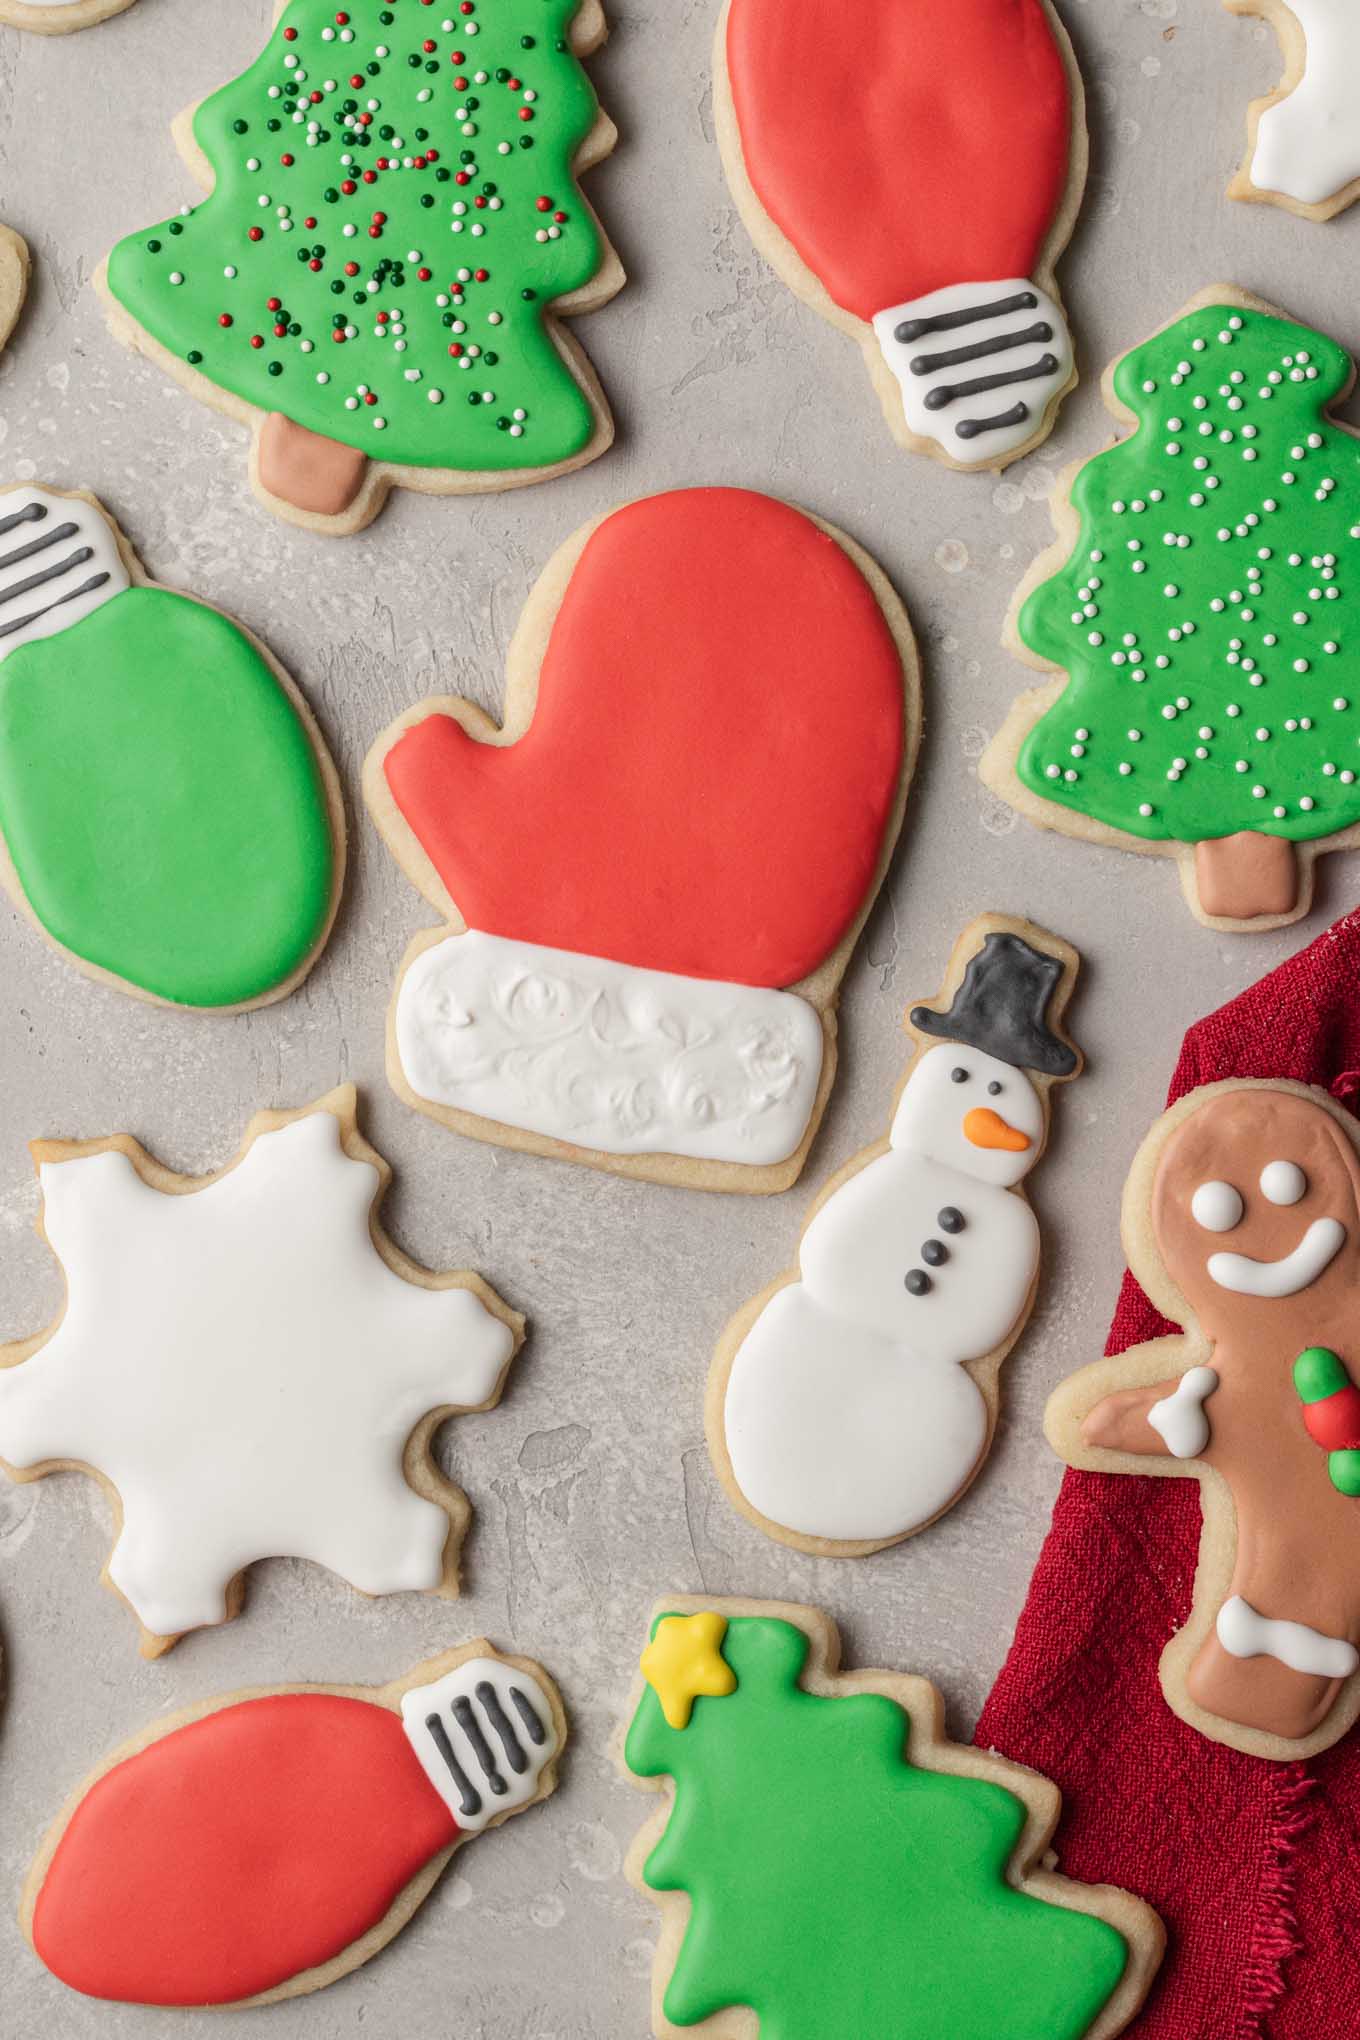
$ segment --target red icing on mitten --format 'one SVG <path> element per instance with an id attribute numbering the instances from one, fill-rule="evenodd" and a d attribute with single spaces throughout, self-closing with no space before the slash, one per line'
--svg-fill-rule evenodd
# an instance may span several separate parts
<path id="1" fill-rule="evenodd" d="M 728 67 L 746 171 L 763 209 L 838 304 L 867 322 L 883 309 L 951 284 L 1033 275 L 1068 184 L 1071 105 L 1065 64 L 1041 0 L 864 0 L 840 17 L 818 0 L 732 0 L 727 41 Z"/>
<path id="2" fill-rule="evenodd" d="M 261 1993 L 335 1957 L 379 1922 L 408 1883 L 459 1832 L 450 1812 L 431 1787 L 404 1733 L 400 1715 L 366 1702 L 319 1694 L 275 1696 L 231 1706 L 171 1733 L 108 1771 L 83 1798 L 60 1841 L 38 1897 L 32 1926 L 35 1951 L 63 1982 L 91 1996 L 154 2004 L 222 2004 Z"/>
<path id="3" fill-rule="evenodd" d="M 552 627 L 530 728 L 510 747 L 479 743 L 448 715 L 431 715 L 405 732 L 384 760 L 390 791 L 465 920 L 480 931 L 650 969 L 755 986 L 790 987 L 818 968 L 854 922 L 869 892 L 897 800 L 904 749 L 903 658 L 870 587 L 841 546 L 790 506 L 742 490 L 681 490 L 635 503 L 609 516 L 585 545 Z"/>

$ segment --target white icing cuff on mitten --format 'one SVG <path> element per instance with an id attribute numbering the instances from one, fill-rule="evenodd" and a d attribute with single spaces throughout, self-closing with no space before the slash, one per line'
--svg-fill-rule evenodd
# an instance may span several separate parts
<path id="1" fill-rule="evenodd" d="M 419 1098 L 530 1132 L 612 1154 L 672 1154 L 686 1158 L 764 1166 L 787 1160 L 805 1136 L 818 1093 L 824 1049 L 821 1017 L 808 1002 L 788 992 L 685 977 L 470 931 L 424 949 L 407 969 L 396 1000 L 395 1033 L 402 1072 Z"/>
<path id="2" fill-rule="evenodd" d="M 1299 1673 L 1334 1679 L 1346 1678 L 1360 1668 L 1360 1654 L 1350 1642 L 1330 1637 L 1299 1622 L 1264 1617 L 1240 1596 L 1232 1596 L 1219 1611 L 1216 1626 L 1219 1641 L 1228 1653 L 1241 1659 L 1267 1655 Z"/>
<path id="3" fill-rule="evenodd" d="M 407 1691 L 401 1701 L 405 1732 L 429 1780 L 449 1808 L 463 1834 L 479 1834 L 492 1820 L 526 1805 L 537 1796 L 541 1775 L 558 1752 L 559 1743 L 548 1698 L 532 1678 L 501 1659 L 479 1658 L 466 1661 L 439 1681 Z"/>
<path id="4" fill-rule="evenodd" d="M 1070 378 L 1073 358 L 1070 337 L 1062 311 L 1050 295 L 1025 278 L 951 285 L 875 314 L 873 324 L 886 360 L 899 385 L 907 424 L 913 435 L 935 440 L 954 462 L 986 466 L 1013 452 L 1040 432 L 1049 402 Z"/>
<path id="5" fill-rule="evenodd" d="M 101 512 L 83 500 L 63 498 L 28 484 L 0 495 L 0 659 L 24 643 L 62 631 L 129 587 L 130 581 L 111 527 Z"/>

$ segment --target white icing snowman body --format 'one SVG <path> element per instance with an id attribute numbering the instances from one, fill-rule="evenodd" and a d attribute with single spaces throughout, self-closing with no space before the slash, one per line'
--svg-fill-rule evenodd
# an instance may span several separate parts
<path id="1" fill-rule="evenodd" d="M 1040 1238 L 1032 1209 L 1012 1188 L 1037 1160 L 1044 1132 L 1044 1105 L 1023 1072 L 979 1050 L 945 1041 L 919 1057 L 900 1100 L 887 1152 L 856 1173 L 817 1211 L 802 1240 L 799 1280 L 778 1290 L 742 1341 L 732 1364 L 723 1408 L 726 1445 L 736 1483 L 752 1506 L 773 1523 L 805 1536 L 836 1541 L 885 1541 L 904 1536 L 937 1516 L 964 1487 L 985 1450 L 990 1426 L 989 1405 L 962 1365 L 1002 1346 L 1027 1311 L 1038 1267 Z"/>

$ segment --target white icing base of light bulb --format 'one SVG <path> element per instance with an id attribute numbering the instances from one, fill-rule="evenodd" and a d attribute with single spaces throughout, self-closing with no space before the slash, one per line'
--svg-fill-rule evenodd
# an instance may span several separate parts
<path id="1" fill-rule="evenodd" d="M 407 1690 L 400 1705 L 406 1734 L 427 1778 L 451 1811 L 462 1834 L 479 1834 L 495 1818 L 523 1807 L 537 1796 L 543 1773 L 560 1749 L 551 1706 L 536 1680 L 501 1659 L 477 1658 L 466 1661 L 439 1681 Z"/>
<path id="2" fill-rule="evenodd" d="M 79 498 L 65 498 L 33 485 L 25 485 L 0 494 L 0 660 L 23 644 L 62 632 L 131 586 L 112 527 L 96 507 Z"/>
<path id="3" fill-rule="evenodd" d="M 397 998 L 395 1026 L 398 1056 L 406 1081 L 421 1100 L 611 1155 L 670 1154 L 692 1159 L 766 1167 L 789 1159 L 806 1134 L 817 1098 L 824 1054 L 823 1025 L 815 1008 L 792 993 L 669 974 L 468 930 L 437 943 L 418 955 L 405 974 Z"/>
<path id="4" fill-rule="evenodd" d="M 956 463 L 987 467 L 1015 452 L 1041 430 L 1050 400 L 1067 384 L 1074 363 L 1065 317 L 1053 297 L 1025 278 L 951 285 L 877 313 L 872 322 L 885 359 L 899 386 L 908 429 L 917 437 L 932 440 Z"/>

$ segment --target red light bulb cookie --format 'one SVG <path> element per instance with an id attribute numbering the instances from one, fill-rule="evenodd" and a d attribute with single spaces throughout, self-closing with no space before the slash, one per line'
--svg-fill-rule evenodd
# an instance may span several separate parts
<path id="1" fill-rule="evenodd" d="M 1067 36 L 1048 0 L 914 0 L 907 15 L 895 0 L 860 0 L 832 15 L 815 0 L 725 0 L 715 55 L 715 109 L 719 144 L 733 196 L 757 246 L 796 294 L 858 343 L 891 428 L 901 444 L 963 469 L 999 470 L 1043 440 L 1076 376 L 1074 354 L 1052 270 L 1074 225 L 1085 182 L 1087 151 L 1081 81 Z"/>

